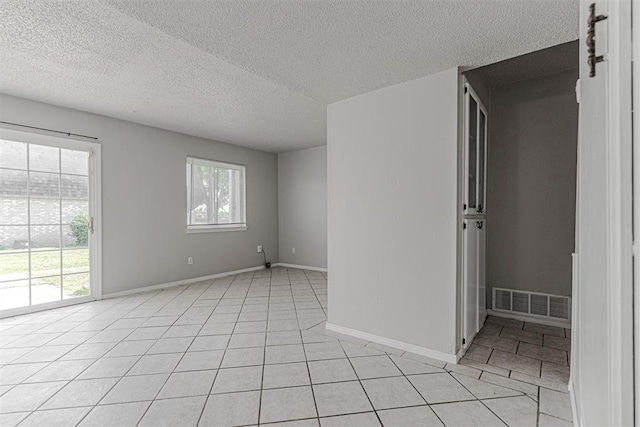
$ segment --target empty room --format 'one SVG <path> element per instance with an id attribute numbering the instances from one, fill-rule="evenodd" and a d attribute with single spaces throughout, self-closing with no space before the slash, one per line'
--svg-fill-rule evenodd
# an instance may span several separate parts
<path id="1" fill-rule="evenodd" d="M 237 0 L 0 0 L 0 426 L 310 426 L 631 426 L 639 413 L 640 320 L 633 313 L 640 308 L 640 267 L 634 243 L 640 212 L 638 136 L 640 7 L 632 0 Z"/>

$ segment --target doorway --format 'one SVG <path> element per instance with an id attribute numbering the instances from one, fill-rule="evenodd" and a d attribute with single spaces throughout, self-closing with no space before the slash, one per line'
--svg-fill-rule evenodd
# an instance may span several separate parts
<path id="1" fill-rule="evenodd" d="M 100 273 L 100 145 L 96 143 L 42 134 L 34 134 L 12 129 L 0 129 L 0 317 L 4 317 L 101 298 Z"/>

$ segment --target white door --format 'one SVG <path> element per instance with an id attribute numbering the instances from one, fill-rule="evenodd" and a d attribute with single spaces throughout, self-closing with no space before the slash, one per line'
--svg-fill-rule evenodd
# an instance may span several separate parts
<path id="1" fill-rule="evenodd" d="M 480 220 L 476 223 L 480 226 L 478 233 L 478 313 L 477 332 L 481 329 L 485 321 L 487 315 L 486 306 L 486 239 L 487 227 L 486 229 L 487 221 L 485 220 Z"/>
<path id="2" fill-rule="evenodd" d="M 92 143 L 0 128 L 0 317 L 85 301 L 99 297 L 99 243 L 96 224 L 99 196 L 99 144 Z"/>
<path id="3" fill-rule="evenodd" d="M 634 425 L 633 403 L 634 393 L 633 374 L 632 283 L 631 194 L 631 89 L 630 2 L 599 0 L 595 2 L 582 0 L 580 4 L 580 80 L 578 85 L 580 102 L 577 186 L 575 277 L 573 290 L 572 351 L 570 386 L 576 425 Z M 588 66 L 587 37 L 591 4 L 595 6 L 595 16 L 605 15 L 609 18 L 595 23 L 595 56 L 602 56 L 605 60 L 595 65 L 595 77 Z"/>
<path id="4" fill-rule="evenodd" d="M 464 292 L 464 342 L 463 347 L 466 348 L 470 345 L 478 329 L 478 268 L 479 229 L 477 225 L 478 221 L 474 219 L 464 220 L 463 238 L 464 270 L 463 282 Z"/>

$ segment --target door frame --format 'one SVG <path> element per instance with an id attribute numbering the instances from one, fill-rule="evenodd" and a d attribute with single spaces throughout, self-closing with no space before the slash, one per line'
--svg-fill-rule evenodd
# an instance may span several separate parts
<path id="1" fill-rule="evenodd" d="M 8 317 L 77 304 L 102 299 L 102 240 L 101 173 L 101 144 L 94 139 L 78 137 L 70 135 L 59 136 L 52 132 L 31 130 L 25 131 L 19 125 L 0 124 L 0 139 L 4 139 L 19 142 L 84 151 L 89 153 L 89 216 L 93 218 L 93 225 L 94 231 L 89 240 L 90 264 L 90 295 L 71 299 L 44 303 L 25 307 L 14 308 L 0 311 L 0 318 Z"/>
<path id="2" fill-rule="evenodd" d="M 630 339 L 634 335 L 633 320 L 633 304 L 634 262 L 638 263 L 638 256 L 634 261 L 633 250 L 633 204 L 639 201 L 633 197 L 634 166 L 632 159 L 633 148 L 632 133 L 632 104 L 631 89 L 632 85 L 631 2 L 608 0 L 608 47 L 607 59 L 609 70 L 608 76 L 609 102 L 607 108 L 608 135 L 607 166 L 608 219 L 607 224 L 609 303 L 610 322 L 609 327 L 609 343 L 610 353 L 609 368 L 609 420 L 612 425 L 627 425 L 633 423 L 634 379 L 629 373 L 634 370 L 633 343 Z M 622 25 L 623 20 L 628 20 L 628 25 Z"/>
<path id="3" fill-rule="evenodd" d="M 598 393 L 607 410 L 605 416 L 609 425 L 634 425 L 634 402 L 637 398 L 634 382 L 634 357 L 634 333 L 637 347 L 640 330 L 634 326 L 634 263 L 636 278 L 639 273 L 639 259 L 633 256 L 633 217 L 640 219 L 638 210 L 640 206 L 639 189 L 633 182 L 639 183 L 640 158 L 637 150 L 633 150 L 632 130 L 631 65 L 632 48 L 631 31 L 631 0 L 581 0 L 581 17 L 590 4 L 596 3 L 596 14 L 604 13 L 609 18 L 599 25 L 607 25 L 607 36 L 597 41 L 606 40 L 607 49 L 604 61 L 596 66 L 596 72 L 607 67 L 608 73 L 606 81 L 607 96 L 605 108 L 606 120 L 606 158 L 602 160 L 606 166 L 605 199 L 600 201 L 606 208 L 606 223 L 602 225 L 606 230 L 606 283 L 601 284 L 607 288 L 606 310 L 609 314 L 606 339 L 602 344 L 607 350 L 607 364 L 601 368 L 607 373 L 608 384 L 600 390 L 581 390 L 581 394 Z M 580 425 L 593 423 L 582 418 L 581 403 L 576 398 L 573 378 L 575 366 L 581 366 L 581 355 L 576 341 L 580 334 L 574 333 L 572 337 L 572 371 L 569 386 L 572 404 L 574 423 Z M 581 311 L 578 304 L 581 297 L 580 259 L 574 256 L 574 278 L 573 321 L 578 328 L 589 314 Z M 587 65 L 580 57 L 581 79 L 588 78 L 584 70 Z M 585 28 L 581 26 L 580 49 L 586 49 L 584 44 Z M 576 213 L 578 224 L 581 214 L 579 208 Z M 581 233 L 576 234 L 576 243 L 581 237 Z M 582 149 L 588 149 L 582 143 Z M 637 301 L 635 307 L 640 309 Z"/>

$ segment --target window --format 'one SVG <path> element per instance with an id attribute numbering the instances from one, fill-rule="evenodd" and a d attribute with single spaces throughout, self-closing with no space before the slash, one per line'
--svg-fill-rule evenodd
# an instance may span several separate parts
<path id="1" fill-rule="evenodd" d="M 187 232 L 239 230 L 246 230 L 245 170 L 244 166 L 188 157 L 186 166 L 187 188 Z"/>

